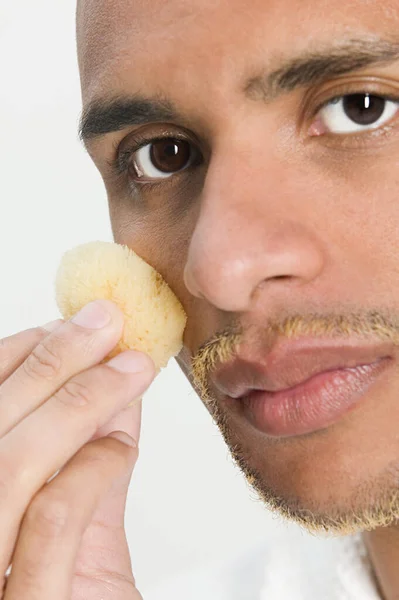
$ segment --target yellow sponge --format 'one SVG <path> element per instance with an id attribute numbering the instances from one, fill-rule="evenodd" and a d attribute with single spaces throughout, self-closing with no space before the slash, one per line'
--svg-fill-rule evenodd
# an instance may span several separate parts
<path id="1" fill-rule="evenodd" d="M 123 351 L 130 349 L 142 351 L 150 355 L 154 362 L 157 371 L 166 366 L 170 358 L 177 355 L 183 346 L 183 335 L 187 318 L 182 305 L 159 273 L 128 247 L 111 242 L 93 241 L 76 247 L 66 252 L 63 256 L 56 277 L 56 301 L 63 318 L 68 320 L 86 304 L 97 299 L 107 299 L 113 301 L 121 310 L 126 318 L 122 336 L 116 347 L 102 362 L 106 361 Z"/>

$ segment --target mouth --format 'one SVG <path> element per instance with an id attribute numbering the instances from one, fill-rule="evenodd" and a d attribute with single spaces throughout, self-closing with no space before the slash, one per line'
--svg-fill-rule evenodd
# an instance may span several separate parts
<path id="1" fill-rule="evenodd" d="M 247 346 L 231 361 L 220 366 L 210 376 L 211 385 L 219 392 L 225 405 L 236 410 L 239 406 L 244 417 L 258 430 L 268 435 L 285 437 L 299 435 L 323 429 L 339 420 L 342 416 L 355 408 L 393 362 L 391 344 L 385 343 L 372 346 L 360 346 L 353 342 L 343 346 L 326 339 L 324 346 L 319 340 L 302 339 L 285 342 L 277 346 L 265 356 L 254 357 L 254 351 Z"/>
<path id="2" fill-rule="evenodd" d="M 244 413 L 250 422 L 261 432 L 274 436 L 288 436 L 301 435 L 325 428 L 334 423 L 357 405 L 387 366 L 387 359 L 382 359 L 374 363 L 346 369 L 339 369 L 318 374 L 301 384 L 279 392 L 272 392 L 255 390 L 239 399 L 244 408 Z"/>

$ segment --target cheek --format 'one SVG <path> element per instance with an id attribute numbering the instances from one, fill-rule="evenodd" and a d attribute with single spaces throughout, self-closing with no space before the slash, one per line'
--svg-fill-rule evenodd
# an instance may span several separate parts
<path id="1" fill-rule="evenodd" d="M 145 218 L 138 217 L 133 210 L 121 210 L 120 203 L 116 209 L 116 204 L 110 204 L 110 212 L 115 243 L 127 245 L 160 273 L 181 302 L 188 318 L 183 340 L 184 345 L 177 361 L 187 377 L 190 377 L 192 352 L 205 340 L 213 335 L 220 323 L 215 312 L 211 307 L 189 293 L 184 283 L 184 269 L 193 228 L 193 219 L 183 218 L 178 222 L 166 228 L 164 219 L 157 221 L 153 216 Z"/>
<path id="2" fill-rule="evenodd" d="M 371 260 L 369 268 L 374 270 L 375 274 L 384 273 L 391 279 L 393 272 L 399 273 L 398 268 L 397 252 L 399 248 L 399 161 L 389 161 L 382 167 L 382 161 L 362 169 L 353 185 L 352 202 L 357 206 L 352 211 L 352 221 L 358 242 L 364 246 L 364 254 Z M 348 210 L 351 210 L 352 203 L 348 203 Z"/>
<path id="3" fill-rule="evenodd" d="M 187 232 L 184 219 L 177 223 L 171 223 L 160 210 L 158 214 L 146 212 L 141 214 L 131 207 L 126 208 L 119 202 L 110 203 L 110 215 L 114 240 L 117 244 L 124 244 L 130 247 L 143 259 L 159 272 L 185 307 L 188 301 L 186 288 L 183 281 L 184 268 L 188 249 Z"/>
<path id="4" fill-rule="evenodd" d="M 356 154 L 354 150 L 337 157 L 335 162 L 328 153 L 316 167 L 316 173 L 322 173 L 322 180 L 317 179 L 317 189 L 309 192 L 314 208 L 314 218 L 311 225 L 323 235 L 327 245 L 340 249 L 349 269 L 358 266 L 360 276 L 378 278 L 392 289 L 392 281 L 397 280 L 399 264 L 397 253 L 399 246 L 399 144 L 390 143 L 375 149 L 374 154 L 370 150 Z"/>

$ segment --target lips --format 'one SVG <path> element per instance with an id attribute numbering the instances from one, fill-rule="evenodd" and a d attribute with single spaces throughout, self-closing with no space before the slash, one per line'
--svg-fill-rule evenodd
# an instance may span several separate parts
<path id="1" fill-rule="evenodd" d="M 235 398 L 240 398 L 247 395 L 249 391 L 258 390 L 276 392 L 293 388 L 318 374 L 343 368 L 355 367 L 372 363 L 382 358 L 389 358 L 392 354 L 392 344 L 388 342 L 381 342 L 368 345 L 358 339 L 347 339 L 344 343 L 340 340 L 307 338 L 301 338 L 280 341 L 270 351 L 264 354 L 258 353 L 249 345 L 241 345 L 235 358 L 219 366 L 209 375 L 210 383 L 222 394 Z"/>

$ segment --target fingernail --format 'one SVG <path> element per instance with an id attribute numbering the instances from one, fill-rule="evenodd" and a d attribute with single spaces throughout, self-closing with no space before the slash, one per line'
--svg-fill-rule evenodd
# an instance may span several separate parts
<path id="1" fill-rule="evenodd" d="M 61 319 L 58 319 L 41 326 L 42 329 L 44 329 L 49 332 L 53 332 L 55 330 L 61 325 L 65 322 Z"/>
<path id="2" fill-rule="evenodd" d="M 105 327 L 111 320 L 111 314 L 97 301 L 93 301 L 82 308 L 71 320 L 71 322 L 85 328 L 98 329 Z"/>
<path id="3" fill-rule="evenodd" d="M 132 350 L 128 350 L 119 354 L 106 363 L 107 365 L 120 372 L 127 373 L 139 373 L 145 371 L 149 368 L 149 360 L 145 354 L 141 352 L 137 352 Z"/>
<path id="4" fill-rule="evenodd" d="M 134 448 L 137 447 L 137 442 L 129 435 L 125 432 L 120 431 L 116 431 L 109 434 L 107 437 L 111 437 L 117 439 L 125 444 Z"/>

